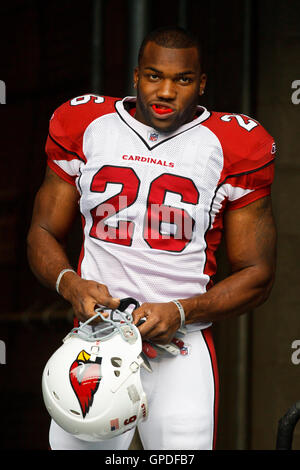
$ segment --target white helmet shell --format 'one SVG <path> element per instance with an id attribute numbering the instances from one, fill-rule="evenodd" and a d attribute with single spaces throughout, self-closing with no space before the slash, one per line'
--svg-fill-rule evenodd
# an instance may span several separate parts
<path id="1" fill-rule="evenodd" d="M 142 341 L 138 328 L 132 324 L 132 316 L 117 310 L 111 311 L 110 316 L 107 320 L 98 308 L 95 316 L 70 332 L 63 341 L 63 345 L 57 349 L 48 361 L 44 369 L 42 379 L 42 389 L 45 405 L 50 415 L 58 425 L 68 432 L 82 440 L 95 441 L 109 439 L 130 430 L 147 417 L 147 399 L 142 386 L 140 376 L 140 367 L 144 364 L 141 356 L 142 348 Z M 88 324 L 100 316 L 104 321 L 94 327 Z M 114 319 L 115 315 L 119 316 L 118 320 Z"/>

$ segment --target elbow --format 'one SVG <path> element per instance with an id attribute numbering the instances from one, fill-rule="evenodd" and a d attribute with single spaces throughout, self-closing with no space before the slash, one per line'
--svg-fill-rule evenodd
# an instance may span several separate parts
<path id="1" fill-rule="evenodd" d="M 262 305 L 263 304 L 268 300 L 271 293 L 273 287 L 273 283 L 270 282 L 269 284 L 264 287 L 260 296 L 260 300 L 258 304 L 258 306 Z"/>
<path id="2" fill-rule="evenodd" d="M 261 276 L 256 278 L 258 291 L 257 300 L 257 305 L 255 306 L 259 306 L 263 304 L 268 300 L 273 288 L 275 280 L 275 269 L 271 269 L 273 270 L 268 270 L 264 272 Z"/>

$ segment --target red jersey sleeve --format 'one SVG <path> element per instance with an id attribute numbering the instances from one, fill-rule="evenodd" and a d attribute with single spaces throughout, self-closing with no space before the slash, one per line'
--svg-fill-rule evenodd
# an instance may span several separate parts
<path id="1" fill-rule="evenodd" d="M 239 114 L 213 113 L 211 117 L 206 124 L 219 140 L 223 154 L 223 168 L 218 186 L 218 188 L 222 188 L 227 200 L 227 209 L 236 209 L 244 206 L 271 193 L 271 187 L 274 177 L 274 166 L 276 147 L 273 137 L 264 129 L 259 122 L 247 116 Z"/>
<path id="2" fill-rule="evenodd" d="M 261 198 L 271 194 L 271 187 L 274 177 L 274 162 L 271 162 L 264 167 L 247 174 L 242 175 L 230 178 L 230 176 L 227 181 L 228 199 L 227 209 L 237 209 L 242 207 Z"/>
<path id="3" fill-rule="evenodd" d="M 47 156 L 47 162 L 48 166 L 67 182 L 74 184 L 81 165 L 86 163 L 87 159 L 83 150 L 83 137 L 86 129 L 92 121 L 105 114 L 115 112 L 114 105 L 117 99 L 88 94 L 82 96 L 76 97 L 66 102 L 54 111 L 49 124 L 49 132 L 47 137 L 45 149 Z"/>

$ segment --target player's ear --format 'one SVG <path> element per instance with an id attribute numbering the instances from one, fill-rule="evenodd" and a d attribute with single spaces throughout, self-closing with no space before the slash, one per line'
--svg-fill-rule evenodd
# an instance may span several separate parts
<path id="1" fill-rule="evenodd" d="M 135 90 L 137 88 L 137 84 L 139 79 L 139 69 L 137 66 L 134 70 L 134 86 Z"/>
<path id="2" fill-rule="evenodd" d="M 204 94 L 205 88 L 206 87 L 207 75 L 204 73 L 202 73 L 200 77 L 199 92 L 199 94 L 200 96 Z"/>

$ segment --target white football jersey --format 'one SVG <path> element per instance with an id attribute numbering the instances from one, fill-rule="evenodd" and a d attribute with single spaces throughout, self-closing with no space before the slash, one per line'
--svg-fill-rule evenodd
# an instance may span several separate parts
<path id="1" fill-rule="evenodd" d="M 224 211 L 242 207 L 270 193 L 270 187 L 273 179 L 275 146 L 273 139 L 258 122 L 244 115 L 211 112 L 200 106 L 194 120 L 171 133 L 161 133 L 134 119 L 135 97 L 121 99 L 91 95 L 83 95 L 66 102 L 55 111 L 50 121 L 49 134 L 46 145 L 49 166 L 61 177 L 78 188 L 80 195 L 80 207 L 83 223 L 83 244 L 77 271 L 85 279 L 91 279 L 106 285 L 113 297 L 133 297 L 141 302 L 165 302 L 175 299 L 186 298 L 205 293 L 212 284 L 212 278 L 216 271 L 215 252 L 221 240 Z M 208 324 L 187 325 L 189 329 L 200 329 Z"/>

